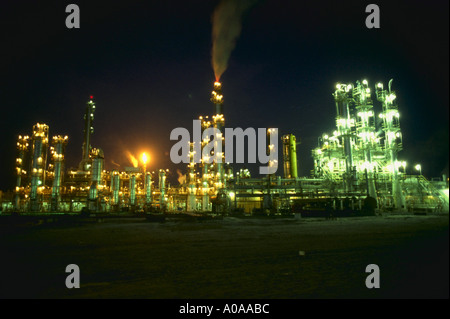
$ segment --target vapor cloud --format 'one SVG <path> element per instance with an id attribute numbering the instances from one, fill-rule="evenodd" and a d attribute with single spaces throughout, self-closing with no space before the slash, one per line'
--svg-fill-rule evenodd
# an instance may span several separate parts
<path id="1" fill-rule="evenodd" d="M 227 68 L 229 59 L 232 51 L 235 48 L 236 42 L 241 33 L 242 25 L 242 20 L 244 13 L 252 7 L 259 0 L 222 0 L 216 8 L 212 16 L 212 22 L 213 26 L 212 35 L 212 39 L 213 43 L 212 48 L 212 64 L 217 82 L 218 81 Z"/>

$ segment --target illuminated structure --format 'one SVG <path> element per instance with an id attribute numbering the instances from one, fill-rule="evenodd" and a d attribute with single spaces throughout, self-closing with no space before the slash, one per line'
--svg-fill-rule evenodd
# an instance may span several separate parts
<path id="1" fill-rule="evenodd" d="M 46 173 L 47 150 L 48 146 L 48 126 L 45 124 L 41 124 L 37 123 L 33 128 L 32 143 L 32 153 L 33 155 L 31 163 L 31 173 L 30 206 L 30 210 L 34 212 L 40 211 L 43 200 L 44 189 Z"/>
<path id="2" fill-rule="evenodd" d="M 282 137 L 283 149 L 284 172 L 284 177 L 289 179 L 290 178 L 297 178 L 298 174 L 296 145 L 297 145 L 296 138 L 293 134 L 287 134 Z"/>
<path id="3" fill-rule="evenodd" d="M 224 136 L 216 132 L 214 138 L 214 149 L 223 148 L 216 154 L 202 151 L 212 141 L 207 136 L 199 145 L 189 143 L 190 159 L 184 181 L 174 187 L 166 180 L 169 170 L 161 169 L 150 172 L 147 164 L 150 157 L 146 153 L 142 154 L 142 168 L 134 156 L 133 167 L 109 171 L 104 169 L 105 156 L 102 150 L 91 146 L 95 105 L 91 96 L 86 108 L 82 159 L 77 169 L 65 170 L 64 163 L 67 136 L 54 135 L 49 146 L 49 126 L 39 123 L 33 126 L 32 135 L 18 136 L 16 167 L 16 187 L 9 200 L 3 200 L 2 211 L 14 211 L 22 213 L 42 213 L 81 212 L 102 213 L 147 212 L 157 210 L 171 213 L 180 212 L 211 214 L 282 214 L 293 211 L 308 212 L 315 211 L 352 212 L 363 213 L 370 206 L 380 212 L 391 211 L 448 211 L 448 189 L 444 191 L 446 176 L 438 188 L 421 175 L 421 165 L 417 166 L 418 175 L 406 175 L 406 161 L 399 161 L 398 154 L 402 147 L 402 139 L 396 95 L 391 89 L 391 80 L 386 91 L 380 82 L 375 87 L 376 99 L 381 103 L 382 111 L 376 116 L 368 81 L 364 80 L 351 84 L 338 84 L 333 94 L 336 110 L 336 127 L 331 134 L 324 133 L 318 139 L 318 147 L 311 151 L 315 166 L 309 177 L 298 177 L 296 148 L 299 143 L 293 134 L 287 134 L 281 137 L 283 160 L 283 176 L 273 174 L 258 178 L 252 178 L 248 169 L 241 168 L 235 175 L 230 165 L 224 163 Z M 210 129 L 224 130 L 223 99 L 221 83 L 215 81 L 211 99 L 214 105 L 213 117 L 200 116 L 201 134 Z M 267 129 L 267 142 L 275 130 Z M 223 160 L 218 163 L 209 161 L 216 156 Z M 47 165 L 48 150 L 51 157 Z M 267 145 L 268 151 L 275 145 Z"/>
<path id="4" fill-rule="evenodd" d="M 380 210 L 387 210 L 403 211 L 417 208 L 415 197 L 421 188 L 428 188 L 427 194 L 431 195 L 428 207 L 441 207 L 443 199 L 427 180 L 421 187 L 413 187 L 409 181 L 411 177 L 406 175 L 405 171 L 399 172 L 399 167 L 406 167 L 406 161 L 398 161 L 398 152 L 402 149 L 401 134 L 398 108 L 395 102 L 396 98 L 395 92 L 391 91 L 392 79 L 387 90 L 383 90 L 383 84 L 379 83 L 375 86 L 376 98 L 382 105 L 382 111 L 378 116 L 382 121 L 381 125 L 376 126 L 375 114 L 370 90 L 367 79 L 361 82 L 357 81 L 356 85 L 350 84 L 337 84 L 334 95 L 336 103 L 337 116 L 336 121 L 336 130 L 331 134 L 323 134 L 319 139 L 319 146 L 312 151 L 314 162 L 314 177 L 323 179 L 330 185 L 331 195 L 339 197 L 359 197 L 364 194 L 376 200 Z M 408 206 L 405 197 L 409 193 L 410 202 Z M 403 189 L 402 185 L 406 185 L 407 191 Z"/>
<path id="5" fill-rule="evenodd" d="M 391 91 L 392 79 L 389 83 L 389 90 L 383 90 L 383 86 L 380 82 L 376 87 L 376 92 L 377 98 L 382 104 L 383 110 L 379 117 L 383 119 L 383 130 L 385 133 L 385 159 L 387 163 L 387 167 L 391 176 L 392 182 L 392 195 L 395 208 L 404 210 L 405 206 L 405 200 L 402 191 L 399 178 L 399 169 L 400 163 L 397 157 L 398 153 L 402 148 L 402 143 L 401 141 L 402 137 L 400 129 L 398 108 L 395 102 L 396 98 L 395 92 Z"/>
<path id="6" fill-rule="evenodd" d="M 218 129 L 221 133 L 216 133 L 215 139 L 216 143 L 215 148 L 217 151 L 219 142 L 221 145 L 221 150 L 220 154 L 214 154 L 214 156 L 218 156 L 222 158 L 222 161 L 215 163 L 214 167 L 215 177 L 217 181 L 217 188 L 221 188 L 225 186 L 224 184 L 225 180 L 224 171 L 224 158 L 223 153 L 224 149 L 223 140 L 224 140 L 223 133 L 224 123 L 225 121 L 223 113 L 223 105 L 222 84 L 216 81 L 214 84 L 214 89 L 212 92 L 211 101 L 215 104 L 215 109 L 214 114 L 212 118 L 213 120 L 214 128 Z"/>
<path id="7" fill-rule="evenodd" d="M 59 205 L 61 198 L 61 185 L 64 169 L 64 157 L 65 147 L 68 141 L 68 136 L 57 135 L 53 137 L 52 142 L 51 152 L 53 161 L 53 165 L 48 168 L 53 168 L 53 178 L 52 191 L 51 212 L 59 211 Z"/>
<path id="8" fill-rule="evenodd" d="M 25 163 L 27 152 L 29 145 L 29 136 L 23 136 L 19 135 L 17 145 L 18 156 L 16 160 L 16 172 L 17 176 L 15 192 L 15 201 L 14 208 L 19 211 L 21 207 L 21 194 L 24 193 L 22 185 L 22 176 L 27 173 L 23 168 Z"/>
<path id="9" fill-rule="evenodd" d="M 82 159 L 79 165 L 79 170 L 84 171 L 89 171 L 91 164 L 90 154 L 91 148 L 91 135 L 94 131 L 93 124 L 95 108 L 95 104 L 93 101 L 93 96 L 90 96 L 90 100 L 87 102 L 85 115 L 84 116 L 85 123 L 84 132 L 84 139 L 82 149 Z"/>

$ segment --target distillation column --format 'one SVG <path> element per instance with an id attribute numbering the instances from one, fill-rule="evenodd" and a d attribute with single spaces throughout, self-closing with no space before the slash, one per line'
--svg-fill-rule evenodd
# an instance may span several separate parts
<path id="1" fill-rule="evenodd" d="M 48 126 L 45 124 L 41 124 L 37 123 L 37 124 L 33 126 L 32 147 L 32 155 L 33 153 L 31 168 L 32 166 L 31 179 L 31 184 L 30 197 L 31 211 L 34 212 L 40 211 L 42 202 L 42 192 L 44 187 L 45 179 L 45 170 L 47 157 L 48 135 Z"/>
<path id="2" fill-rule="evenodd" d="M 353 184 L 355 180 L 353 163 L 352 144 L 352 127 L 354 124 L 350 114 L 348 96 L 348 94 L 352 87 L 352 85 L 338 84 L 335 92 L 333 95 L 335 99 L 336 104 L 337 116 L 337 122 L 338 134 L 343 137 L 344 145 L 344 154 L 346 166 L 346 171 L 343 177 L 345 184 L 346 191 L 349 192 L 353 191 Z"/>
<path id="3" fill-rule="evenodd" d="M 82 149 L 82 159 L 79 165 L 79 170 L 85 171 L 89 171 L 91 164 L 91 160 L 89 156 L 90 155 L 91 147 L 90 142 L 91 144 L 91 135 L 94 131 L 93 124 L 95 108 L 95 104 L 93 101 L 93 96 L 90 96 L 90 99 L 86 107 L 86 111 L 84 117 L 85 122 L 84 133 L 84 137 Z"/>
<path id="4" fill-rule="evenodd" d="M 133 173 L 130 177 L 130 206 L 134 207 L 136 204 L 136 175 L 134 174 Z"/>
<path id="5" fill-rule="evenodd" d="M 218 129 L 221 133 L 215 137 L 216 142 L 222 140 L 222 150 L 221 154 L 217 154 L 218 157 L 219 155 L 222 160 L 215 163 L 215 178 L 217 182 L 217 189 L 224 187 L 224 155 L 224 147 L 223 143 L 224 137 L 223 131 L 224 127 L 223 102 L 222 87 L 221 83 L 216 81 L 214 84 L 214 89 L 212 92 L 211 100 L 215 106 L 214 114 L 212 118 L 214 123 L 214 127 Z M 215 145 L 215 151 L 217 148 Z"/>
<path id="6" fill-rule="evenodd" d="M 119 200 L 120 184 L 120 176 L 118 171 L 114 170 L 112 173 L 111 181 L 112 197 L 113 207 L 114 205 L 114 210 L 119 210 L 120 204 Z"/>
<path id="7" fill-rule="evenodd" d="M 357 133 L 362 143 L 362 149 L 364 153 L 364 168 L 366 176 L 367 190 L 368 195 L 376 200 L 377 196 L 374 175 L 374 170 L 372 158 L 372 149 L 374 148 L 376 141 L 374 118 L 373 106 L 371 98 L 371 91 L 366 80 L 363 80 L 361 84 L 358 80 L 357 85 L 353 91 L 353 95 L 356 103 L 357 117 L 358 120 L 357 125 Z"/>
<path id="8" fill-rule="evenodd" d="M 63 170 L 64 158 L 64 150 L 66 145 L 68 141 L 68 136 L 64 137 L 60 135 L 56 135 L 58 136 L 53 136 L 52 145 L 53 143 L 53 152 L 54 172 L 52 188 L 51 207 L 51 211 L 56 212 L 54 211 L 59 211 L 59 205 L 61 198 L 60 191 L 61 193 L 61 186 Z"/>
<path id="9" fill-rule="evenodd" d="M 208 164 L 209 158 L 208 154 L 202 155 L 202 211 L 210 211 L 209 186 L 210 173 L 209 170 L 210 165 Z M 200 116 L 202 131 L 203 136 L 203 131 L 211 127 L 211 123 L 208 119 L 208 115 L 204 118 Z M 209 139 L 204 139 L 206 140 L 202 140 L 202 145 L 201 149 L 203 150 L 203 147 L 209 143 Z"/>
<path id="10" fill-rule="evenodd" d="M 401 150 L 401 134 L 400 130 L 398 106 L 393 102 L 396 98 L 395 92 L 391 91 L 391 87 L 392 79 L 391 79 L 388 86 L 389 86 L 389 90 L 383 90 L 383 83 L 378 83 L 376 87 L 376 94 L 377 98 L 382 104 L 383 110 L 380 116 L 383 120 L 383 129 L 385 133 L 385 148 L 386 158 L 389 162 L 390 171 L 392 176 L 392 192 L 395 208 L 399 210 L 405 210 L 406 206 L 405 199 L 403 195 L 399 177 L 397 156 L 399 151 Z"/>
<path id="11" fill-rule="evenodd" d="M 292 134 L 287 134 L 282 137 L 283 149 L 284 176 L 285 178 L 289 179 L 294 178 L 294 179 L 298 177 L 297 159 L 296 146 L 297 142 L 296 141 L 296 137 Z"/>
<path id="12" fill-rule="evenodd" d="M 159 174 L 159 180 L 160 198 L 160 208 L 161 210 L 165 210 L 166 206 L 165 197 L 165 178 L 166 180 L 165 171 L 162 169 L 160 169 Z"/>
<path id="13" fill-rule="evenodd" d="M 190 142 L 190 153 L 189 174 L 189 183 L 187 199 L 187 211 L 190 212 L 196 210 L 196 174 L 195 169 L 194 152 L 194 143 L 196 142 L 192 142 L 191 144 Z"/>
<path id="14" fill-rule="evenodd" d="M 16 160 L 16 170 L 17 176 L 15 194 L 15 208 L 18 212 L 20 209 L 20 196 L 22 180 L 22 175 L 26 175 L 26 171 L 23 170 L 24 165 L 25 155 L 28 149 L 29 143 L 28 144 L 29 138 L 29 136 L 20 136 L 19 135 L 17 144 L 18 156 Z"/>
<path id="15" fill-rule="evenodd" d="M 91 183 L 88 198 L 88 207 L 89 211 L 99 211 L 99 201 L 98 188 L 102 181 L 102 177 L 104 158 L 103 150 L 95 148 L 91 150 L 91 154 L 90 156 L 92 160 L 91 179 Z"/>
<path id="16" fill-rule="evenodd" d="M 147 209 L 151 207 L 152 201 L 152 190 L 151 183 L 152 185 L 151 177 L 151 173 L 149 172 L 145 172 L 145 186 L 144 184 L 145 192 L 145 205 Z"/>

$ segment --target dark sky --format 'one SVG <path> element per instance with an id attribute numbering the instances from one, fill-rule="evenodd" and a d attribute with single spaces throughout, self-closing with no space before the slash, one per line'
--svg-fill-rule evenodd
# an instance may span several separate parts
<path id="1" fill-rule="evenodd" d="M 191 127 L 193 118 L 213 113 L 213 106 L 209 100 L 214 78 L 211 62 L 211 15 L 218 1 L 209 0 L 171 1 L 59 1 L 2 1 L 0 5 L 0 92 L 2 137 L 0 141 L 0 190 L 13 189 L 14 183 L 15 144 L 18 134 L 31 134 L 32 127 L 37 121 L 50 125 L 50 135 L 62 134 L 70 136 L 66 153 L 67 167 L 76 166 L 81 158 L 83 116 L 89 95 L 94 95 L 97 107 L 92 145 L 104 149 L 106 169 L 114 168 L 112 161 L 131 167 L 124 152 L 139 153 L 145 149 L 152 154 L 151 169 L 166 168 L 185 170 L 185 165 L 173 166 L 167 153 L 175 142 L 169 140 L 170 131 L 176 127 Z M 404 149 L 398 158 L 408 161 L 410 171 L 415 163 L 422 163 L 424 176 L 433 177 L 448 171 L 449 119 L 449 1 L 377 1 L 381 11 L 381 29 L 367 29 L 365 7 L 373 1 L 306 1 L 268 0 L 262 1 L 245 16 L 242 32 L 223 77 L 224 109 L 227 127 L 279 127 L 280 134 L 293 133 L 303 142 L 298 147 L 299 174 L 306 177 L 312 168 L 311 149 L 317 145 L 317 136 L 334 130 L 335 108 L 332 93 L 337 83 L 368 79 L 371 87 L 378 81 L 388 82 L 393 77 L 400 110 Z M 67 29 L 65 7 L 71 3 L 79 4 L 81 12 L 81 29 Z M 382 107 L 375 102 L 376 112 Z"/>

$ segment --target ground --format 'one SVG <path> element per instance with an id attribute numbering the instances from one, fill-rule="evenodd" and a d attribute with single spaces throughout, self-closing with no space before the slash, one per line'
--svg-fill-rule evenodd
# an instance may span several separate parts
<path id="1" fill-rule="evenodd" d="M 109 220 L 102 223 L 88 223 L 68 226 L 44 225 L 14 229 L 0 227 L 0 249 L 2 256 L 0 263 L 0 298 L 159 298 L 163 299 L 182 298 L 272 298 L 449 298 L 449 260 L 448 215 L 415 216 L 411 215 L 340 218 L 336 220 L 316 219 L 243 219 L 228 217 L 222 220 L 152 223 L 136 219 Z M 67 289 L 65 267 L 70 264 L 77 264 L 80 269 L 81 289 Z M 364 283 L 368 275 L 365 271 L 367 264 L 377 264 L 380 269 L 380 289 L 368 289 Z"/>

